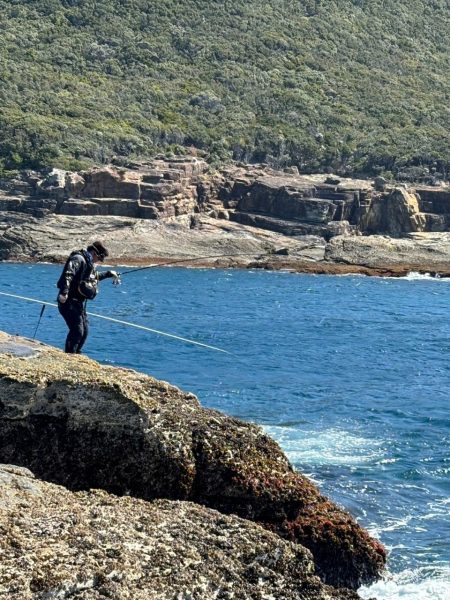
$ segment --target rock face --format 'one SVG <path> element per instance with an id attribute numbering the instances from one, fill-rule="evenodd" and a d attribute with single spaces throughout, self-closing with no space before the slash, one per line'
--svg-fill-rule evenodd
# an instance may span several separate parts
<path id="1" fill-rule="evenodd" d="M 65 260 L 69 251 L 88 244 L 93 237 L 108 240 L 113 260 L 137 263 L 166 259 L 180 259 L 190 256 L 244 254 L 255 249 L 253 259 L 219 260 L 215 266 L 248 266 L 312 272 L 344 272 L 345 260 L 334 260 L 334 238 L 344 236 L 352 241 L 354 247 L 367 245 L 354 236 L 388 235 L 396 239 L 415 233 L 446 232 L 450 230 L 450 192 L 448 188 L 420 187 L 413 189 L 394 187 L 381 178 L 374 182 L 318 175 L 299 175 L 297 168 L 282 172 L 260 165 L 234 165 L 212 173 L 205 162 L 195 157 L 161 158 L 123 168 L 109 166 L 78 173 L 72 173 L 55 169 L 47 173 L 26 172 L 14 180 L 0 180 L 0 260 Z M 407 260 L 399 268 L 397 257 L 383 254 L 387 262 L 381 263 L 381 257 L 374 257 L 378 267 L 372 272 L 364 263 L 359 272 L 372 274 L 407 273 L 411 268 Z M 438 271 L 439 256 L 430 253 L 419 267 L 421 271 Z M 284 261 L 269 261 L 267 254 L 278 251 L 280 247 L 289 249 Z M 327 242 L 331 247 L 324 253 Z"/>
<path id="2" fill-rule="evenodd" d="M 381 195 L 373 199 L 367 208 L 366 212 L 361 215 L 360 226 L 361 230 L 370 233 L 385 233 L 394 236 L 398 236 L 405 233 L 425 231 L 427 221 L 424 213 L 420 211 L 418 196 L 405 190 L 404 188 L 397 188 L 386 195 Z"/>
<path id="3" fill-rule="evenodd" d="M 62 487 L 36 480 L 26 469 L 0 464 L 0 594 L 11 600 L 31 600 L 57 598 L 142 600 L 153 599 L 188 599 L 208 600 L 213 598 L 258 599 L 271 598 L 301 600 L 357 600 L 360 596 L 348 590 L 337 590 L 322 584 L 314 574 L 314 565 L 309 552 L 297 544 L 286 542 L 255 524 L 190 503 L 161 500 L 149 503 L 138 499 L 126 497 L 118 498 L 101 491 L 72 493 Z"/>
<path id="4" fill-rule="evenodd" d="M 282 172 L 258 165 L 232 166 L 211 174 L 205 162 L 195 157 L 161 158 L 124 168 L 109 166 L 78 173 L 67 172 L 56 169 L 46 173 L 26 172 L 16 180 L 0 181 L 0 211 L 22 212 L 41 218 L 52 214 L 87 216 L 123 216 L 139 219 L 155 219 L 204 212 L 216 217 L 226 217 L 240 223 L 248 224 L 291 235 L 318 234 L 329 240 L 334 234 L 330 225 L 345 221 L 349 227 L 346 233 L 383 233 L 398 235 L 412 231 L 438 231 L 448 229 L 450 217 L 449 189 L 424 188 L 408 191 L 403 188 L 394 188 L 381 178 L 376 178 L 375 183 L 365 180 L 338 179 L 323 175 L 300 175 L 295 168 Z"/>
<path id="5" fill-rule="evenodd" d="M 349 234 L 354 233 L 358 215 L 359 202 L 361 195 L 370 186 L 369 182 L 353 182 L 337 180 L 333 183 L 326 183 L 329 179 L 316 177 L 300 176 L 298 172 L 284 173 L 268 170 L 259 170 L 247 168 L 225 170 L 225 179 L 219 186 L 218 195 L 226 207 L 235 209 L 229 217 L 236 221 L 247 224 L 253 223 L 260 227 L 282 232 L 288 235 L 303 235 L 308 234 L 321 235 L 325 238 L 332 238 L 334 229 L 329 224 L 345 221 L 348 226 L 351 222 L 354 227 L 347 230 Z"/>
<path id="6" fill-rule="evenodd" d="M 259 427 L 233 419 L 215 411 L 202 408 L 195 397 L 165 383 L 133 371 L 102 366 L 87 358 L 65 354 L 55 349 L 33 342 L 0 334 L 0 461 L 30 468 L 38 476 L 75 490 L 99 488 L 118 494 L 128 494 L 148 500 L 159 498 L 187 500 L 258 522 L 279 535 L 306 546 L 313 554 L 318 573 L 327 584 L 354 588 L 377 579 L 383 568 L 386 556 L 384 549 L 346 513 L 320 494 L 315 485 L 293 469 L 280 449 Z"/>
<path id="7" fill-rule="evenodd" d="M 223 179 L 217 182 L 217 194 L 225 206 L 232 209 L 230 218 L 241 223 L 250 224 L 291 235 L 302 235 L 306 233 L 323 236 L 327 241 L 335 235 L 332 226 L 345 221 L 348 225 L 346 235 L 361 234 L 384 234 L 398 236 L 412 232 L 448 231 L 450 227 L 450 188 L 420 187 L 410 189 L 394 187 L 382 178 L 375 178 L 373 184 L 366 180 L 354 180 L 314 175 L 304 176 L 295 171 L 283 173 L 260 167 L 243 165 L 222 170 Z"/>
<path id="8" fill-rule="evenodd" d="M 46 174 L 24 174 L 20 180 L 4 184 L 0 202 L 0 210 L 23 212 L 40 218 L 52 213 L 67 215 L 101 215 L 126 216 L 138 219 L 154 219 L 193 213 L 197 207 L 197 186 L 207 168 L 207 163 L 196 158 L 185 157 L 181 159 L 164 160 L 158 159 L 137 165 L 133 168 L 102 167 L 79 173 L 73 173 L 55 169 Z"/>

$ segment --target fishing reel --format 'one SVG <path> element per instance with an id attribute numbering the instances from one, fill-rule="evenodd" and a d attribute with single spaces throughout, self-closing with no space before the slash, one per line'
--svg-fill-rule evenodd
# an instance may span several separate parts
<path id="1" fill-rule="evenodd" d="M 112 272 L 114 273 L 112 283 L 113 285 L 117 286 L 121 285 L 121 274 L 117 272 Z"/>

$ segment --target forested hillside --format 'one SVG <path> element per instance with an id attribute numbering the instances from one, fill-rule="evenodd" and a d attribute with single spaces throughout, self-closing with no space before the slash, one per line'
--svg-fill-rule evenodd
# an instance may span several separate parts
<path id="1" fill-rule="evenodd" d="M 54 165 L 68 168 L 151 155 L 161 151 L 176 152 L 189 145 L 202 151 L 212 161 L 266 161 L 275 166 L 297 165 L 301 170 L 316 171 L 328 167 L 347 173 L 420 173 L 422 165 L 448 176 L 450 161 L 450 0 L 181 0 L 0 0 L 0 171 Z"/>

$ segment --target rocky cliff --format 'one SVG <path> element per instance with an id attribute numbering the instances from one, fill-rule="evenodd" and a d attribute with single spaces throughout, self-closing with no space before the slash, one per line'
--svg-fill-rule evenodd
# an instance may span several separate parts
<path id="1" fill-rule="evenodd" d="M 18 179 L 0 182 L 0 260 L 63 260 L 71 249 L 84 245 L 94 236 L 107 239 L 115 263 L 134 263 L 210 255 L 246 255 L 247 258 L 219 260 L 218 265 L 256 266 L 318 272 L 352 272 L 352 269 L 375 274 L 404 274 L 413 268 L 423 271 L 442 271 L 442 257 L 450 261 L 446 245 L 437 243 L 450 229 L 450 190 L 446 188 L 407 188 L 390 185 L 379 178 L 374 181 L 344 179 L 321 175 L 302 176 L 294 168 L 287 172 L 274 171 L 262 166 L 237 165 L 211 172 L 205 162 L 194 157 L 181 157 L 177 159 L 157 159 L 125 168 L 107 167 L 76 173 L 55 170 L 45 173 L 25 172 Z M 386 243 L 380 256 L 376 252 L 383 242 L 366 240 L 379 236 L 400 239 L 408 235 L 415 259 L 400 262 L 395 254 L 389 254 Z M 354 263 L 357 253 L 337 255 L 334 249 L 337 238 L 351 241 L 352 247 L 373 248 L 370 261 Z M 433 239 L 432 247 L 439 251 L 436 255 L 415 243 Z M 277 254 L 281 248 L 284 259 L 268 259 L 268 255 Z"/>
<path id="2" fill-rule="evenodd" d="M 293 469 L 276 443 L 258 427 L 201 407 L 196 397 L 167 384 L 134 371 L 102 366 L 88 358 L 65 354 L 58 350 L 32 341 L 0 334 L 0 462 L 16 464 L 30 469 L 40 478 L 63 485 L 72 490 L 99 488 L 118 495 L 129 495 L 149 501 L 159 498 L 188 501 L 254 521 L 281 537 L 306 547 L 311 551 L 317 574 L 329 585 L 354 588 L 378 578 L 383 569 L 386 557 L 385 549 L 356 523 L 350 515 L 323 496 L 313 483 Z"/>

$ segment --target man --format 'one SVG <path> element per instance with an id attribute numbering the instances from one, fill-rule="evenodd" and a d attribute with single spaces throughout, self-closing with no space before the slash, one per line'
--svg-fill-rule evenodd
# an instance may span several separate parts
<path id="1" fill-rule="evenodd" d="M 102 242 L 96 241 L 85 249 L 72 252 L 67 260 L 57 285 L 60 291 L 58 297 L 58 308 L 66 323 L 69 328 L 69 332 L 66 339 L 65 348 L 65 353 L 80 353 L 88 335 L 88 320 L 86 310 L 86 301 L 94 299 L 98 292 L 98 282 L 106 278 L 114 278 L 114 283 L 119 283 L 120 279 L 118 273 L 114 271 L 109 271 L 98 273 L 95 266 L 97 262 L 102 262 L 109 254 Z"/>

